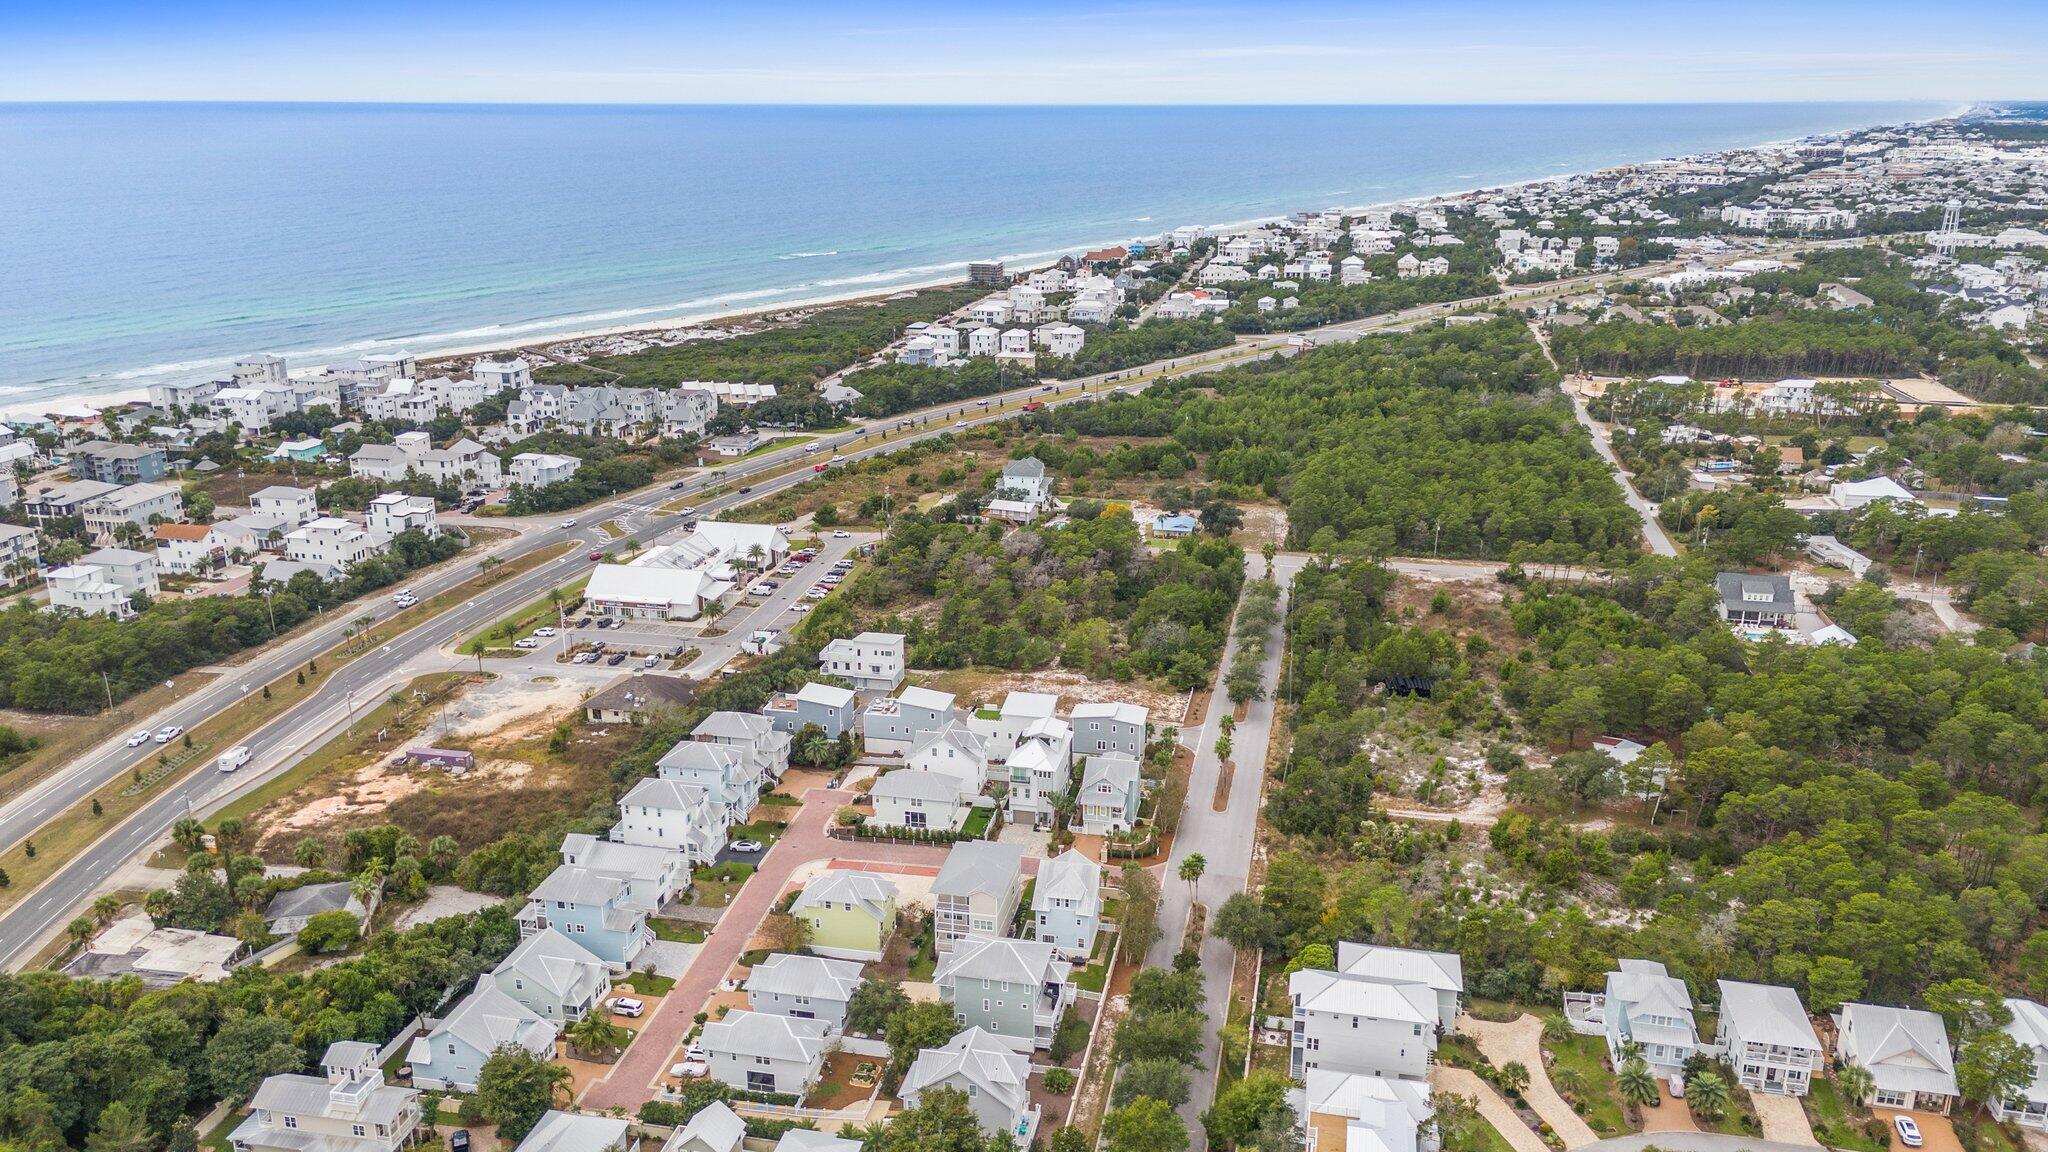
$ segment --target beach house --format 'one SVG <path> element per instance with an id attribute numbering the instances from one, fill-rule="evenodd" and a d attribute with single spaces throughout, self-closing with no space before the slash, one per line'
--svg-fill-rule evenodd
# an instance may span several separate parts
<path id="1" fill-rule="evenodd" d="M 713 712 L 693 730 L 691 738 L 733 748 L 746 760 L 750 772 L 765 783 L 779 781 L 788 767 L 791 744 L 791 734 L 779 730 L 766 718 L 760 715 L 730 711 Z"/>
<path id="2" fill-rule="evenodd" d="M 1147 709 L 1138 705 L 1119 702 L 1089 702 L 1075 705 L 1071 713 L 1071 723 L 1074 733 L 1074 750 L 1078 756 L 1109 752 L 1140 760 L 1144 756 L 1149 729 Z"/>
<path id="3" fill-rule="evenodd" d="M 957 779 L 949 775 L 913 768 L 905 768 L 885 773 L 874 781 L 869 793 L 874 813 L 867 823 L 879 827 L 956 832 L 962 828 L 971 812 L 974 793 L 963 793 Z"/>
<path id="4" fill-rule="evenodd" d="M 235 1152 L 303 1152 L 316 1148 L 328 1152 L 396 1152 L 411 1145 L 421 1118 L 419 1089 L 387 1084 L 376 1062 L 377 1045 L 356 1041 L 331 1043 L 320 1059 L 320 1075 L 283 1074 L 266 1077 L 249 1101 L 249 1115 L 228 1134 L 227 1144 Z"/>
<path id="5" fill-rule="evenodd" d="M 1101 865 L 1073 848 L 1041 864 L 1032 891 L 1032 915 L 1035 939 L 1053 946 L 1065 958 L 1086 958 L 1092 955 L 1101 920 Z"/>
<path id="6" fill-rule="evenodd" d="M 608 970 L 601 959 L 558 931 L 552 928 L 524 938 L 493 970 L 490 978 L 499 990 L 545 1020 L 558 1025 L 579 1019 L 604 999 L 612 988 Z"/>
<path id="7" fill-rule="evenodd" d="M 933 979 L 942 1000 L 953 1007 L 956 1020 L 963 1025 L 981 1028 L 1009 1042 L 1013 1048 L 1048 1048 L 1062 1012 L 1074 997 L 1070 966 L 1051 945 L 1038 941 L 1000 937 L 964 940 L 939 959 Z"/>
<path id="8" fill-rule="evenodd" d="M 1078 834 L 1107 835 L 1130 832 L 1136 825 L 1142 797 L 1142 784 L 1139 763 L 1126 755 L 1096 754 L 1085 757 L 1081 773 L 1081 780 L 1070 819 L 1070 829 Z"/>
<path id="9" fill-rule="evenodd" d="M 1603 1002 L 1603 1029 L 1611 1060 L 1618 1069 L 1625 1061 L 1631 1048 L 1661 1077 L 1679 1071 L 1700 1046 L 1690 994 L 1684 982 L 1669 975 L 1661 962 L 1637 959 L 1621 959 L 1616 970 L 1607 974 Z"/>
<path id="10" fill-rule="evenodd" d="M 1860 1066 L 1870 1073 L 1873 1088 L 1869 1103 L 1878 1107 L 1947 1113 L 1958 1095 L 1954 1059 L 1943 1018 L 1929 1011 L 1846 1002 L 1834 1019 L 1837 1032 L 1835 1054 L 1839 1064 Z"/>
<path id="11" fill-rule="evenodd" d="M 902 684 L 906 665 L 906 638 L 903 634 L 867 631 L 853 637 L 832 640 L 820 650 L 819 672 L 846 680 L 861 692 L 893 692 Z"/>
<path id="12" fill-rule="evenodd" d="M 746 1135 L 746 1124 L 724 1101 L 713 1101 L 700 1109 L 681 1127 L 676 1129 L 662 1147 L 662 1152 L 739 1152 Z"/>
<path id="13" fill-rule="evenodd" d="M 993 938 L 1007 933 L 1014 923 L 1024 884 L 1022 845 L 987 841 L 966 841 L 954 844 L 930 889 L 934 904 L 934 923 L 937 951 L 948 953 L 966 941 Z"/>
<path id="14" fill-rule="evenodd" d="M 743 823 L 749 819 L 756 805 L 765 782 L 745 753 L 740 748 L 691 738 L 680 741 L 657 761 L 656 770 L 659 778 L 702 789 L 713 803 L 724 810 L 728 823 Z"/>
<path id="15" fill-rule="evenodd" d="M 1991 1102 L 1991 1110 L 1997 1119 L 2048 1132 L 2048 1008 L 2036 1002 L 2018 998 L 2008 998 L 2003 1002 L 2013 1017 L 2004 1029 L 2032 1056 L 2033 1068 L 2031 1080 L 2012 1099 Z"/>
<path id="16" fill-rule="evenodd" d="M 717 803 L 703 787 L 660 776 L 640 779 L 619 801 L 619 818 L 607 837 L 621 844 L 646 846 L 681 853 L 695 863 L 709 863 L 724 845 L 731 819 L 728 809 Z"/>
<path id="17" fill-rule="evenodd" d="M 581 866 L 626 883 L 625 905 L 654 914 L 686 894 L 691 886 L 691 863 L 703 863 L 716 852 L 693 857 L 687 850 L 627 843 L 583 833 L 566 834 L 560 849 L 563 864 Z M 723 838 L 722 824 L 711 834 Z"/>
<path id="18" fill-rule="evenodd" d="M 836 739 L 843 733 L 852 731 L 856 720 L 856 694 L 850 689 L 814 681 L 802 685 L 795 693 L 781 693 L 772 697 L 762 709 L 762 713 L 778 731 L 793 735 L 808 725 L 816 725 L 828 739 Z"/>
<path id="19" fill-rule="evenodd" d="M 861 713 L 861 733 L 864 747 L 868 753 L 876 755 L 902 755 L 909 752 L 921 736 L 944 728 L 954 720 L 955 695 L 912 685 L 896 696 L 878 696 Z"/>
<path id="20" fill-rule="evenodd" d="M 925 1093 L 937 1089 L 949 1089 L 967 1097 L 968 1106 L 986 1132 L 1008 1136 L 1020 1148 L 1029 1146 L 1039 1118 L 1037 1109 L 1031 1104 L 1028 1079 L 1030 1073 L 1029 1060 L 1001 1039 L 980 1028 L 966 1028 L 941 1047 L 920 1050 L 904 1078 L 900 1095 L 907 1107 L 917 1107 Z"/>
<path id="21" fill-rule="evenodd" d="M 258 490 L 249 497 L 249 507 L 252 513 L 274 515 L 295 527 L 306 523 L 318 517 L 316 494 L 310 490 L 273 484 Z"/>
<path id="22" fill-rule="evenodd" d="M 806 925 L 813 953 L 827 957 L 863 961 L 880 959 L 896 924 L 898 890 L 895 883 L 869 872 L 831 869 L 810 880 L 791 905 L 791 914 Z"/>
<path id="23" fill-rule="evenodd" d="M 630 1121 L 622 1117 L 592 1115 L 548 1110 L 518 1144 L 514 1152 L 636 1152 L 640 1144 Z"/>
<path id="24" fill-rule="evenodd" d="M 1291 1013 L 1290 1075 L 1298 1079 L 1314 1068 L 1374 1076 L 1424 1080 L 1436 1047 L 1441 1012 L 1435 991 L 1422 982 L 1392 981 L 1319 969 L 1301 969 L 1288 976 Z"/>
<path id="25" fill-rule="evenodd" d="M 757 1011 L 731 1011 L 722 1019 L 704 1023 L 700 1040 L 712 1078 L 738 1091 L 803 1095 L 817 1080 L 827 1043 L 836 1030 L 822 1020 L 803 1019 Z"/>
<path id="26" fill-rule="evenodd" d="M 1805 1096 L 1821 1060 L 1823 1048 L 1795 991 L 1787 987 L 1720 980 L 1721 1007 L 1718 1037 L 1742 1087 L 1766 1093 Z"/>
<path id="27" fill-rule="evenodd" d="M 499 989 L 490 976 L 480 976 L 475 988 L 426 1036 L 413 1039 L 407 1057 L 416 1088 L 475 1092 L 483 1064 L 502 1047 L 517 1047 L 545 1060 L 554 1057 L 557 1027 Z"/>
<path id="28" fill-rule="evenodd" d="M 753 967 L 745 982 L 751 1010 L 823 1022 L 836 1034 L 844 1029 L 848 1004 L 862 981 L 862 964 L 856 961 L 789 954 L 772 954 Z"/>
<path id="29" fill-rule="evenodd" d="M 628 885 L 621 880 L 578 865 L 560 865 L 534 889 L 518 918 L 523 938 L 553 928 L 569 936 L 606 963 L 613 972 L 625 972 L 655 938 L 647 923 L 647 911 L 630 901 Z"/>
<path id="30" fill-rule="evenodd" d="M 1318 1068 L 1309 1070 L 1304 1078 L 1300 1110 L 1306 1131 L 1308 1152 L 1435 1152 L 1442 1144 L 1431 1122 L 1434 1115 L 1428 1083 L 1363 1075 Z"/>
<path id="31" fill-rule="evenodd" d="M 1068 794 L 1072 776 L 1073 730 L 1067 722 L 1056 717 L 1046 717 L 1033 722 L 1023 730 L 1006 761 L 1008 818 L 1012 823 L 1043 829 L 1051 827 L 1056 813 L 1057 802 Z"/>

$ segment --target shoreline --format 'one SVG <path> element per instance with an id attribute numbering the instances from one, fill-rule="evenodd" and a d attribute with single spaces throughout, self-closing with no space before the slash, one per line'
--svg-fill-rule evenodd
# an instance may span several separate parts
<path id="1" fill-rule="evenodd" d="M 515 322 L 511 327 L 535 330 L 528 339 L 493 323 L 441 334 L 367 338 L 336 346 L 276 352 L 293 363 L 315 365 L 383 351 L 412 351 L 423 364 L 490 355 L 514 355 L 554 345 L 601 338 L 665 334 L 688 328 L 754 323 L 776 313 L 850 306 L 961 282 L 967 266 L 984 258 L 1002 262 L 1007 272 L 1026 272 L 1050 266 L 1064 256 L 1129 242 L 1129 235 L 1004 256 L 973 258 L 854 275 L 812 285 L 754 289 L 670 304 L 620 308 L 568 317 Z M 1454 200 L 1584 177 L 1623 168 L 1728 152 L 1785 147 L 1801 136 L 1734 146 L 1714 152 L 1681 154 L 1412 195 L 1384 201 L 1332 207 L 1349 215 L 1431 200 Z M 106 409 L 147 401 L 149 384 L 15 402 L 0 399 L 0 418 Z M 220 373 L 237 358 L 255 350 L 245 349 L 205 360 L 130 369 L 101 378 L 108 382 L 147 379 L 157 382 L 197 380 Z M 1300 209 L 1194 226 L 1213 234 L 1256 227 L 1308 209 Z M 1924 119 L 1898 122 L 1900 126 L 1932 124 L 1957 119 L 1982 105 L 1972 102 Z M 791 297 L 734 311 L 742 299 L 787 294 Z M 1880 123 L 1836 128 L 1809 134 L 1824 136 L 1888 126 Z M 795 295 L 825 285 L 848 290 Z M 576 324 L 616 317 L 617 323 Z"/>

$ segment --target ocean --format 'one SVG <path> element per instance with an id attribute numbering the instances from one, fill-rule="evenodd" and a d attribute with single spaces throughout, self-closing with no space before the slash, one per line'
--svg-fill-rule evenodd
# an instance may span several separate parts
<path id="1" fill-rule="evenodd" d="M 77 104 L 0 106 L 0 407 L 126 395 L 153 381 L 211 376 L 243 353 L 276 352 L 307 365 L 400 346 L 420 354 L 506 345 L 619 326 L 646 325 L 879 290 L 955 275 L 969 259 L 1032 260 L 1192 224 L 1211 225 L 1336 206 L 1359 206 L 1852 127 L 1942 116 L 1956 109 L 1924 104 L 1802 104 L 1286 107 L 758 107 Z"/>

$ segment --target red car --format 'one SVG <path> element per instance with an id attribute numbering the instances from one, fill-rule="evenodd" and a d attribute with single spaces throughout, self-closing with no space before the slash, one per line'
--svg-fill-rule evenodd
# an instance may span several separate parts
<path id="1" fill-rule="evenodd" d="M 603 552 L 594 550 L 588 553 L 588 559 L 592 561 L 600 561 L 603 557 Z"/>
<path id="2" fill-rule="evenodd" d="M 827 471 L 829 467 L 828 463 L 821 462 L 813 466 L 813 472 L 822 472 Z"/>

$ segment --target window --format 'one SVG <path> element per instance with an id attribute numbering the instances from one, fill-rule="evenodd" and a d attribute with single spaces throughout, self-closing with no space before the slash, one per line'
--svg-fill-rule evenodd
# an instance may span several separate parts
<path id="1" fill-rule="evenodd" d="M 283 1126 L 288 1129 L 296 1129 L 298 1126 L 298 1120 L 296 1116 L 287 1115 L 283 1117 Z"/>
<path id="2" fill-rule="evenodd" d="M 989 999 L 985 998 L 984 997 L 982 1010 L 988 1013 L 991 1009 L 991 1003 Z"/>
<path id="3" fill-rule="evenodd" d="M 361 1124 L 352 1124 L 352 1136 L 361 1137 L 366 1135 L 366 1128 Z"/>
<path id="4" fill-rule="evenodd" d="M 774 1073 L 750 1071 L 747 1074 L 747 1089 L 753 1092 L 772 1093 L 777 1089 Z"/>

